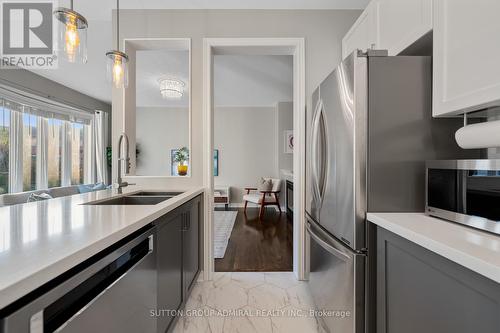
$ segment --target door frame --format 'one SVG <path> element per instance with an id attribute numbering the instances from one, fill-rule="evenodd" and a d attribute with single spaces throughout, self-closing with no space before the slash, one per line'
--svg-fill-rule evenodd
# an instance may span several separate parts
<path id="1" fill-rule="evenodd" d="M 293 272 L 298 280 L 307 280 L 307 244 L 305 226 L 305 217 L 303 213 L 305 209 L 305 143 L 306 121 L 305 74 L 305 38 L 204 38 L 203 44 L 203 174 L 205 191 L 204 202 L 203 251 L 203 278 L 211 281 L 214 271 L 213 240 L 213 192 L 214 188 L 213 171 L 214 128 L 213 87 L 213 55 L 222 54 L 293 55 L 293 107 L 294 149 L 293 163 L 294 197 L 293 201 L 295 212 L 293 219 Z"/>

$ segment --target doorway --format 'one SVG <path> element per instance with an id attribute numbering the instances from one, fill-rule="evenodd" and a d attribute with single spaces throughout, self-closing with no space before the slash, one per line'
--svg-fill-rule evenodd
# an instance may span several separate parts
<path id="1" fill-rule="evenodd" d="M 304 205 L 305 139 L 305 73 L 304 40 L 300 38 L 225 38 L 217 39 L 209 38 L 204 40 L 204 61 L 203 65 L 204 79 L 204 148 L 204 181 L 206 189 L 205 202 L 204 244 L 204 279 L 211 279 L 215 269 L 214 258 L 214 217 L 215 199 L 214 192 L 218 198 L 222 191 L 228 187 L 220 188 L 219 183 L 216 189 L 214 181 L 214 167 L 219 167 L 214 143 L 216 108 L 214 92 L 214 61 L 216 56 L 228 55 L 263 56 L 290 56 L 293 60 L 293 90 L 292 94 L 293 132 L 293 161 L 291 171 L 288 177 L 293 184 L 294 194 L 290 207 L 294 207 L 294 212 L 291 224 L 293 229 L 292 240 L 291 244 L 293 249 L 292 264 L 293 271 L 298 279 L 305 279 L 306 266 L 305 259 L 306 255 L 304 221 L 302 214 Z M 265 223 L 260 213 L 248 210 L 245 223 Z M 267 213 L 274 216 L 274 208 L 270 208 L 263 215 L 264 219 Z M 286 222 L 286 207 L 281 216 Z M 285 198 L 285 188 L 283 184 L 282 197 Z M 285 143 L 285 132 L 282 136 Z M 254 222 L 251 216 L 257 217 Z"/>

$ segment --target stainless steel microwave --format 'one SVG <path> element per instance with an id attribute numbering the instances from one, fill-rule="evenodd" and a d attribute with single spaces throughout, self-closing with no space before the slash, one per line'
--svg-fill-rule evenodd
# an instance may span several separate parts
<path id="1" fill-rule="evenodd" d="M 456 222 L 493 233 L 500 234 L 500 160 L 485 160 L 448 160 L 428 161 L 426 165 L 426 214 Z"/>

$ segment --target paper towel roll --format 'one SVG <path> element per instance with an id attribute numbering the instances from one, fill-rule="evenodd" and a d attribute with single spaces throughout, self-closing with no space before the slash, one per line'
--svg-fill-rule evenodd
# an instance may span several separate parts
<path id="1" fill-rule="evenodd" d="M 457 142 L 460 147 L 466 149 L 470 149 L 493 148 L 500 147 L 500 120 L 492 121 L 469 125 L 461 128 L 455 133 L 455 138 Z"/>

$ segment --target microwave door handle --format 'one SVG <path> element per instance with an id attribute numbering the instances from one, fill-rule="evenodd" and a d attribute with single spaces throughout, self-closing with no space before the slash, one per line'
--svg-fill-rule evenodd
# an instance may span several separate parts
<path id="1" fill-rule="evenodd" d="M 352 261 L 352 258 L 342 252 L 326 242 L 318 235 L 317 235 L 311 227 L 309 222 L 307 223 L 306 224 L 306 228 L 310 236 L 323 248 L 330 253 L 335 256 L 339 259 L 345 262 L 349 262 Z"/>
<path id="2" fill-rule="evenodd" d="M 462 172 L 461 170 L 462 175 L 460 179 L 461 179 L 460 187 L 461 191 L 461 198 L 463 214 L 467 214 L 467 177 L 468 179 L 467 171 L 463 170 Z"/>
<path id="3" fill-rule="evenodd" d="M 147 258 L 153 253 L 153 235 L 148 236 L 149 242 L 149 251 L 131 267 L 118 277 L 95 297 L 87 303 L 72 316 L 66 321 L 57 328 L 54 332 L 60 332 L 62 329 L 86 310 L 102 296 L 105 294 L 124 277 L 133 270 L 139 265 Z M 39 332 L 30 330 L 30 333 L 37 333 Z"/>

